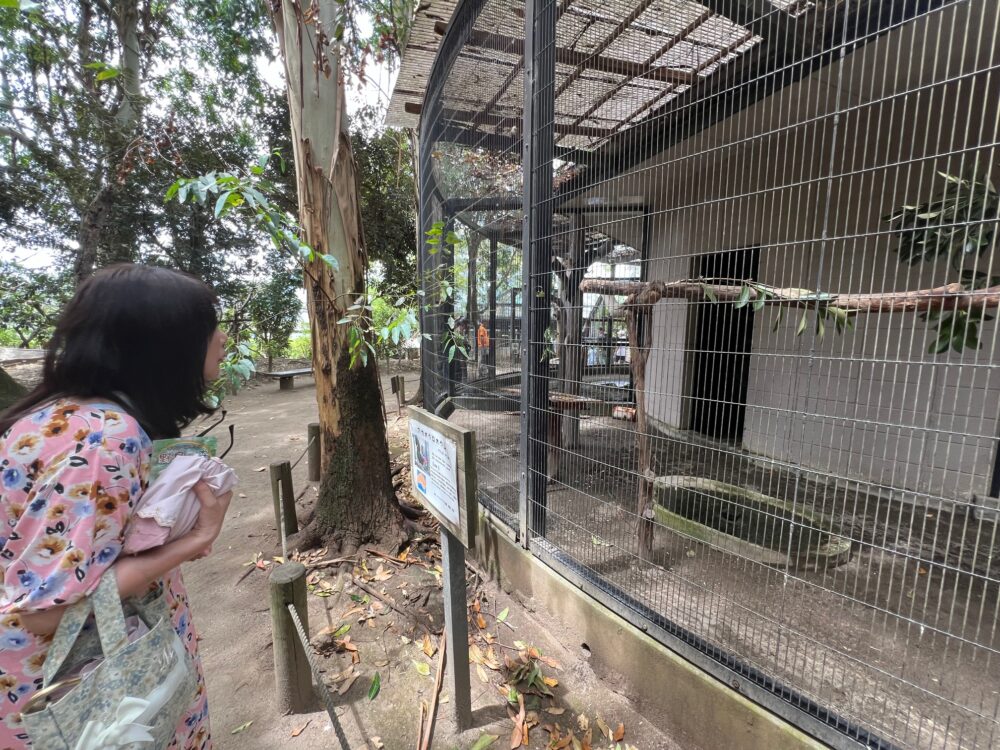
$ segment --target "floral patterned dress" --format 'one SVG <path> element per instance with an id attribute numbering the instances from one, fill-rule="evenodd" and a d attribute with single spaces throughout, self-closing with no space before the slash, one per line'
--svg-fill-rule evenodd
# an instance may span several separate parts
<path id="1" fill-rule="evenodd" d="M 133 506 L 145 488 L 151 453 L 151 442 L 137 422 L 113 405 L 60 400 L 18 421 L 0 440 L 0 667 L 0 750 L 18 750 L 32 746 L 21 726 L 20 709 L 41 686 L 43 664 L 51 637 L 36 636 L 22 626 L 20 615 L 72 603 L 94 591 L 102 574 L 117 559 Z M 209 750 L 211 746 L 207 701 L 188 600 L 179 569 L 174 569 L 163 580 L 175 628 L 197 665 L 199 689 L 193 706 L 178 727 L 172 750 Z"/>

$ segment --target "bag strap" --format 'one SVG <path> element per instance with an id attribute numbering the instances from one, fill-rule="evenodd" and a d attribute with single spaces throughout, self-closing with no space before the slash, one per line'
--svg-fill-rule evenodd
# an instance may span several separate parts
<path id="1" fill-rule="evenodd" d="M 95 591 L 90 595 L 68 607 L 63 614 L 43 666 L 43 686 L 47 686 L 52 682 L 72 650 L 89 616 L 93 611 L 103 654 L 107 657 L 127 643 L 127 630 L 116 577 L 113 570 L 108 570 L 102 576 Z"/>

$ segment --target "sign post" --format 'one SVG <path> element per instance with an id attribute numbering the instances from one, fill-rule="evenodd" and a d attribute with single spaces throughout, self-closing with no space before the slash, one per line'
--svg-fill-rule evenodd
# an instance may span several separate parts
<path id="1" fill-rule="evenodd" d="M 465 550 L 474 543 L 477 524 L 476 440 L 474 431 L 459 427 L 423 409 L 410 407 L 409 416 L 411 479 L 413 490 L 440 523 L 441 534 L 445 621 L 451 689 L 457 724 L 460 730 L 468 728 L 472 722 L 465 567 Z"/>

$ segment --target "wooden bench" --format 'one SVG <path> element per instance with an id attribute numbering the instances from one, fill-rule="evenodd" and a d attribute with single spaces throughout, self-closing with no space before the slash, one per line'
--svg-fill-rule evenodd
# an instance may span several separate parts
<path id="1" fill-rule="evenodd" d="M 279 390 L 292 390 L 294 386 L 294 378 L 298 376 L 305 376 L 312 375 L 313 371 L 312 368 L 304 368 L 300 369 L 274 372 L 265 372 L 261 371 L 259 375 L 278 379 L 279 385 Z"/>

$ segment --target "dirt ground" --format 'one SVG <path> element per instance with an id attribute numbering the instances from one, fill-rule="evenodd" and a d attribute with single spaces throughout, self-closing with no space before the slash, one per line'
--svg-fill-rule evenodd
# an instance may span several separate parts
<path id="1" fill-rule="evenodd" d="M 281 552 L 273 519 L 267 465 L 274 460 L 296 460 L 306 447 L 306 425 L 316 416 L 312 379 L 299 378 L 293 391 L 280 391 L 272 382 L 254 386 L 227 402 L 228 420 L 236 426 L 234 447 L 226 458 L 242 479 L 226 525 L 211 557 L 188 565 L 185 572 L 206 671 L 215 745 L 219 749 L 338 748 L 338 732 L 324 712 L 282 717 L 275 708 L 267 571 Z M 437 635 L 444 618 L 438 571 L 440 549 L 429 539 L 411 546 L 403 563 L 370 556 L 353 570 L 364 590 L 340 579 L 331 568 L 314 568 L 310 577 L 309 626 L 336 703 L 340 730 L 351 748 L 415 749 L 422 703 L 430 704 L 438 662 Z M 520 706 L 508 710 L 506 680 L 522 663 L 522 655 L 540 668 L 552 697 L 524 690 L 528 748 L 574 747 L 569 730 L 581 741 L 590 736 L 593 749 L 616 746 L 603 732 L 624 734 L 620 747 L 673 750 L 697 746 L 688 740 L 668 737 L 649 724 L 615 688 L 614 676 L 594 674 L 580 638 L 537 602 L 516 600 L 469 571 L 469 586 L 473 665 L 471 678 L 475 728 L 459 734 L 451 718 L 453 703 L 445 681 L 433 734 L 433 748 L 508 748 Z M 390 442 L 395 456 L 406 450 L 406 420 L 395 417 L 394 398 L 386 389 Z M 304 460 L 293 470 L 295 490 L 306 504 L 315 493 L 306 481 Z M 406 393 L 415 391 L 419 373 L 406 370 Z M 377 672 L 382 686 L 373 701 L 368 696 Z M 491 745 L 477 744 L 486 735 L 498 737 Z M 264 571 L 251 563 L 261 559 Z"/>

